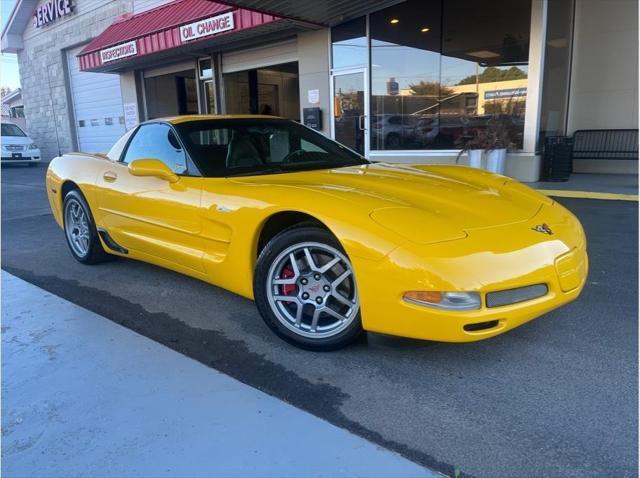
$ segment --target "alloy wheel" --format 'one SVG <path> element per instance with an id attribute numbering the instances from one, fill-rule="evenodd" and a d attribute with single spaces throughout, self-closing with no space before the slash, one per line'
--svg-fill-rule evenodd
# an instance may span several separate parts
<path id="1" fill-rule="evenodd" d="M 67 238 L 72 249 L 78 256 L 83 257 L 87 255 L 90 245 L 90 236 L 89 221 L 86 213 L 82 205 L 75 199 L 71 199 L 66 203 L 65 214 L 65 230 Z"/>
<path id="2" fill-rule="evenodd" d="M 270 307 L 280 322 L 295 333 L 308 338 L 325 338 L 335 336 L 348 327 L 358 314 L 359 306 L 357 287 L 351 264 L 344 254 L 329 245 L 316 242 L 306 242 L 293 245 L 282 251 L 272 263 L 267 276 L 267 296 Z"/>

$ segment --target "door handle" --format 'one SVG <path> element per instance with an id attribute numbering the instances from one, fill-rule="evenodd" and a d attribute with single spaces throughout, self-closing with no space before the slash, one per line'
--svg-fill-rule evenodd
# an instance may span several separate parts
<path id="1" fill-rule="evenodd" d="M 108 171 L 103 174 L 103 179 L 107 182 L 115 182 L 117 178 L 117 174 L 116 173 L 111 171 Z"/>
<path id="2" fill-rule="evenodd" d="M 366 115 L 360 115 L 358 119 L 358 125 L 360 130 L 365 131 L 365 121 Z"/>

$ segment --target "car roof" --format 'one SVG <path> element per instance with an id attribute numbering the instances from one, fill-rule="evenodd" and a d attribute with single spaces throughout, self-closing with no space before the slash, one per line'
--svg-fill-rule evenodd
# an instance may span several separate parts
<path id="1" fill-rule="evenodd" d="M 151 121 L 164 121 L 173 124 L 178 124 L 188 122 L 208 120 L 218 120 L 241 119 L 284 119 L 276 116 L 266 115 L 236 114 L 234 115 L 186 115 L 157 118 Z"/>

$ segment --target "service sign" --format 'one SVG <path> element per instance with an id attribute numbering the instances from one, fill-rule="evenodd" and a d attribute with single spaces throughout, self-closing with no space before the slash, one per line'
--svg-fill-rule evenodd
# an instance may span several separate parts
<path id="1" fill-rule="evenodd" d="M 234 21 L 233 12 L 229 12 L 218 16 L 212 17 L 189 24 L 180 27 L 180 34 L 181 42 L 186 42 L 200 38 L 217 34 L 226 31 L 234 29 Z"/>
<path id="2" fill-rule="evenodd" d="M 33 19 L 34 27 L 38 28 L 51 23 L 62 17 L 69 15 L 73 12 L 73 5 L 71 0 L 47 0 L 35 9 Z"/>
<path id="3" fill-rule="evenodd" d="M 123 58 L 136 55 L 137 53 L 137 45 L 135 40 L 104 49 L 100 51 L 100 57 L 103 64 Z"/>

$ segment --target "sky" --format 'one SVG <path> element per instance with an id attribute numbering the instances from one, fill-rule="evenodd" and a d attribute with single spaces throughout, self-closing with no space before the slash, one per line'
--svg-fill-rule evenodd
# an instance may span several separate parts
<path id="1" fill-rule="evenodd" d="M 1 54 L 0 59 L 1 63 L 0 76 L 0 86 L 6 86 L 12 89 L 20 87 L 19 73 L 18 68 L 17 58 L 15 54 Z M 0 0 L 1 9 L 0 14 L 2 28 L 3 30 L 16 1 L 17 0 Z"/>

